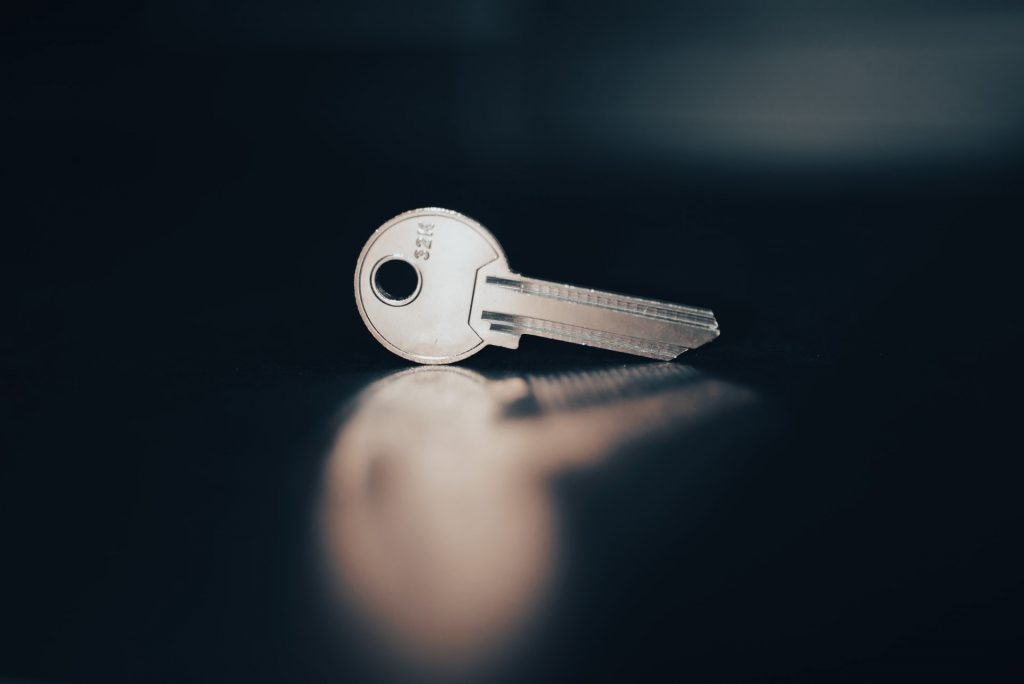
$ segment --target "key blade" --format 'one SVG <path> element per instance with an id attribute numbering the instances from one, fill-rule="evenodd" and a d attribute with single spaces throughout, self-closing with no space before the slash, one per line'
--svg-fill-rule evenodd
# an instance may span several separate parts
<path id="1" fill-rule="evenodd" d="M 474 295 L 472 325 L 489 343 L 516 348 L 520 334 L 529 334 L 661 360 L 670 360 L 717 337 L 719 333 L 717 321 L 710 310 L 522 277 L 497 266 L 480 270 Z"/>

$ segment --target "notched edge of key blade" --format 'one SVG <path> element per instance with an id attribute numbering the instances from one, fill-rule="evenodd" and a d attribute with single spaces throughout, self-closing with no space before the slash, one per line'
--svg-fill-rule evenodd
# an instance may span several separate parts
<path id="1" fill-rule="evenodd" d="M 629 295 L 579 286 L 544 281 L 511 273 L 507 276 L 486 276 L 485 284 L 547 299 L 591 306 L 595 308 L 682 324 L 711 331 L 718 330 L 718 324 L 711 310 Z"/>
<path id="2" fill-rule="evenodd" d="M 672 360 L 688 350 L 697 348 L 718 337 L 720 333 L 714 313 L 707 309 L 527 277 L 492 263 L 478 274 L 477 290 L 486 296 L 474 302 L 474 321 L 477 332 L 491 343 L 516 348 L 521 335 L 537 336 L 664 361 Z M 592 313 L 604 312 L 615 324 L 607 328 Z"/>
<path id="3" fill-rule="evenodd" d="M 648 340 L 638 337 L 614 333 L 542 319 L 524 316 L 489 312 L 483 312 L 482 319 L 489 322 L 493 331 L 506 332 L 519 335 L 528 334 L 571 343 L 634 355 L 657 360 L 667 361 L 675 358 L 690 348 L 685 346 Z"/>

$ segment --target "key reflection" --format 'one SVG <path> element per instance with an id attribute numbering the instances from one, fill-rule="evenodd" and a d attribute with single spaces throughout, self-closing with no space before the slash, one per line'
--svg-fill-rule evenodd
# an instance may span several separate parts
<path id="1" fill-rule="evenodd" d="M 418 664 L 449 669 L 480 661 L 521 632 L 543 603 L 556 567 L 556 515 L 545 483 L 557 472 L 597 462 L 654 433 L 676 432 L 752 401 L 751 392 L 675 364 L 653 364 L 541 376 L 518 376 L 493 379 L 455 367 L 422 367 L 391 374 L 369 385 L 354 398 L 349 416 L 339 428 L 326 465 L 321 525 L 328 564 L 339 595 L 394 652 Z"/>

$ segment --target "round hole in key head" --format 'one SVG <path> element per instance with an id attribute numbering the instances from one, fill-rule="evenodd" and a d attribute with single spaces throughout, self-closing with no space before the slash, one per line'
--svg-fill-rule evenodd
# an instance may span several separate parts
<path id="1" fill-rule="evenodd" d="M 421 278 L 418 270 L 412 263 L 398 256 L 391 256 L 381 260 L 375 267 L 371 277 L 371 281 L 374 293 L 384 303 L 394 306 L 401 306 L 409 303 L 419 294 L 421 283 Z"/>

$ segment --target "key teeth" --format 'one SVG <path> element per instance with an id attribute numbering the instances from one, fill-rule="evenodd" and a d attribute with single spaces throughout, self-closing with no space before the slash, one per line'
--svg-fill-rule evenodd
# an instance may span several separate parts
<path id="1" fill-rule="evenodd" d="M 651 319 L 681 323 L 708 331 L 717 329 L 718 325 L 712 310 L 608 292 L 604 292 L 578 286 L 547 282 L 510 274 L 509 276 L 497 275 L 487 275 L 485 281 L 488 285 L 547 299 L 587 305 L 597 308 L 640 316 Z"/>

